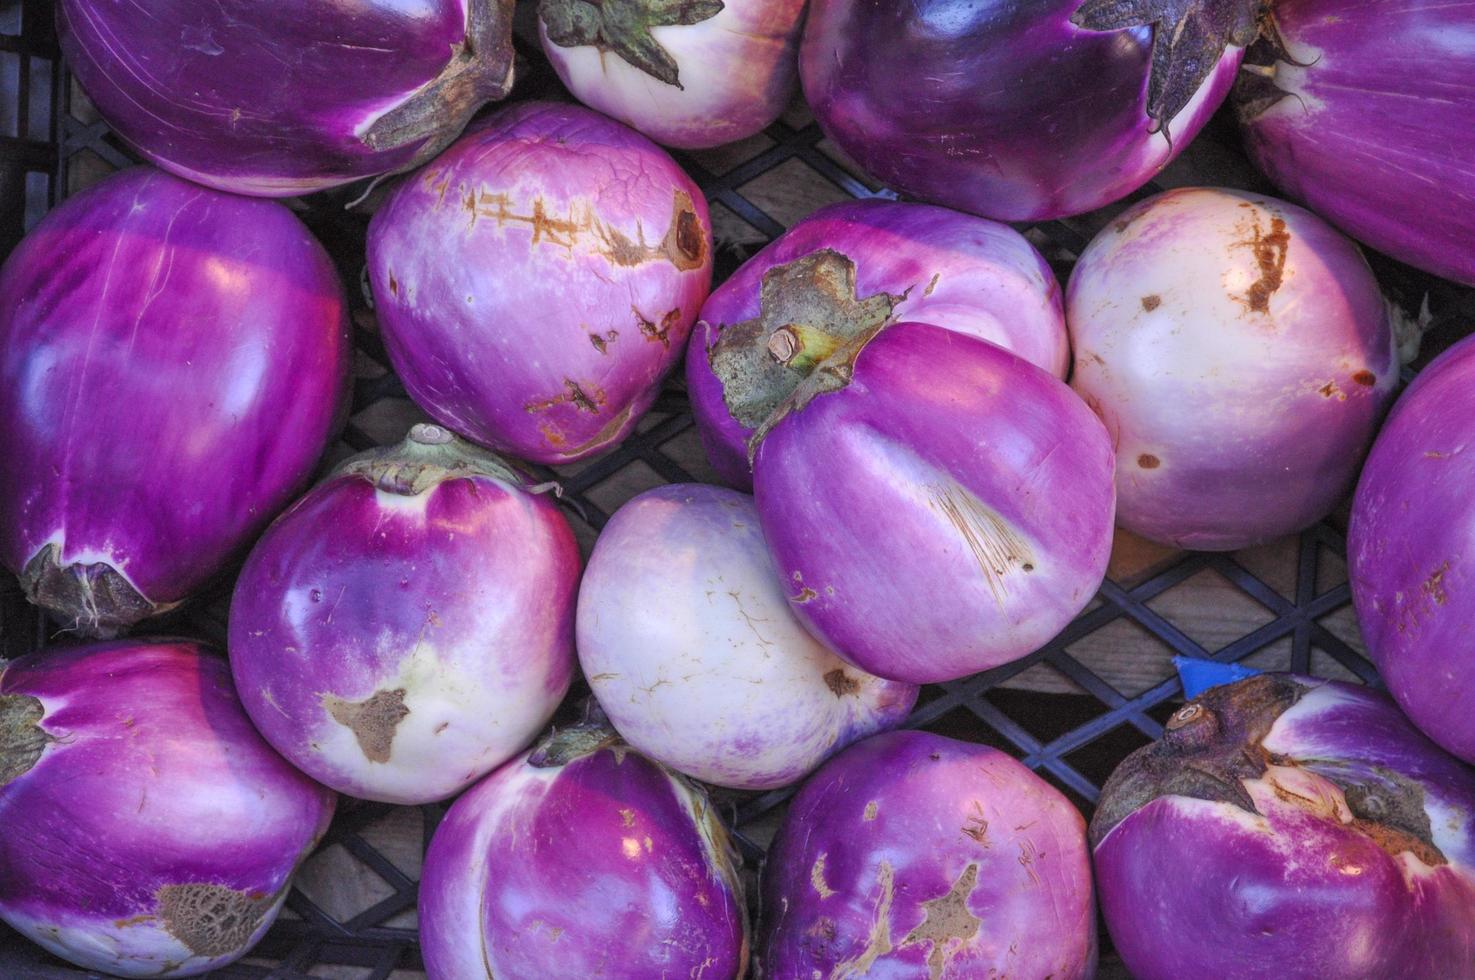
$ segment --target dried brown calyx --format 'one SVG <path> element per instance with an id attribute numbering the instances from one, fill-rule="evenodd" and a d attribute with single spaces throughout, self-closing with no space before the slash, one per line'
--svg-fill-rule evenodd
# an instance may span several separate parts
<path id="1" fill-rule="evenodd" d="M 1151 26 L 1153 38 L 1146 111 L 1151 123 L 1149 132 L 1161 132 L 1170 137 L 1169 125 L 1213 72 L 1228 45 L 1244 47 L 1252 43 L 1259 33 L 1260 0 L 1084 0 L 1070 19 L 1073 24 L 1088 30 L 1104 32 Z"/>
<path id="2" fill-rule="evenodd" d="M 562 766 L 606 748 L 624 751 L 628 746 L 615 731 L 607 716 L 592 695 L 583 704 L 581 721 L 564 728 L 555 728 L 537 745 L 529 757 L 528 764 L 536 768 L 553 768 Z"/>
<path id="3" fill-rule="evenodd" d="M 1250 122 L 1293 93 L 1281 87 L 1278 75 L 1278 65 L 1285 64 L 1308 68 L 1307 63 L 1298 60 L 1290 52 L 1277 23 L 1272 9 L 1267 7 L 1260 10 L 1256 40 L 1247 49 L 1240 70 L 1235 79 L 1231 96 L 1238 117 L 1243 124 Z"/>
<path id="4" fill-rule="evenodd" d="M 1263 778 L 1275 767 L 1296 767 L 1326 779 L 1340 790 L 1353 819 L 1351 825 L 1392 855 L 1408 851 L 1430 866 L 1447 862 L 1433 841 L 1421 785 L 1390 769 L 1353 760 L 1279 757 L 1266 749 L 1263 743 L 1277 719 L 1311 689 L 1291 675 L 1264 674 L 1210 689 L 1185 705 L 1168 720 L 1162 739 L 1129 755 L 1107 781 L 1089 829 L 1093 849 L 1126 817 L 1160 797 L 1177 796 L 1232 804 L 1250 813 L 1260 813 L 1243 781 Z M 1278 786 L 1275 791 L 1288 801 L 1315 811 L 1318 802 Z"/>
<path id="5" fill-rule="evenodd" d="M 0 694 L 0 788 L 28 772 L 36 765 L 48 744 L 55 739 L 39 726 L 45 712 L 42 703 L 34 696 L 19 694 Z"/>
<path id="6" fill-rule="evenodd" d="M 28 600 L 44 609 L 68 631 L 89 639 L 110 638 L 142 620 L 174 608 L 179 604 L 153 602 L 141 594 L 124 574 L 107 562 L 62 564 L 61 546 L 51 542 L 39 550 L 27 563 L 18 577 Z"/>
<path id="7" fill-rule="evenodd" d="M 421 147 L 400 172 L 415 169 L 437 155 L 460 135 L 469 119 L 483 104 L 504 98 L 511 89 L 514 57 L 512 30 L 514 0 L 468 0 L 465 38 L 440 74 L 376 120 L 361 137 L 362 143 L 379 152 L 417 144 Z"/>
<path id="8" fill-rule="evenodd" d="M 530 481 L 499 456 L 458 438 L 442 427 L 428 424 L 416 424 L 401 444 L 373 449 L 353 457 L 340 464 L 335 473 L 362 477 L 383 492 L 412 496 L 422 493 L 443 482 L 455 479 L 484 476 L 522 488 Z"/>
<path id="9" fill-rule="evenodd" d="M 593 46 L 603 52 L 611 52 L 633 66 L 662 82 L 680 88 L 679 67 L 673 57 L 651 34 L 654 27 L 697 24 L 714 17 L 724 9 L 723 0 L 541 0 L 539 13 L 549 40 L 559 47 Z"/>
<path id="10" fill-rule="evenodd" d="M 880 292 L 862 299 L 857 296 L 855 263 L 847 256 L 832 249 L 822 249 L 770 269 L 763 275 L 759 315 L 724 328 L 708 353 L 710 365 L 722 385 L 727 408 L 734 419 L 754 432 L 749 444 L 750 457 L 769 430 L 791 412 L 801 410 L 820 394 L 839 390 L 849 384 L 857 355 L 892 320 L 894 308 L 905 296 Z"/>

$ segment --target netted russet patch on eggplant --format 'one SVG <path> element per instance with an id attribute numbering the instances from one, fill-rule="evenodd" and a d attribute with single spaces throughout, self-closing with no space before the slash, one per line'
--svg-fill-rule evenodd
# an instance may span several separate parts
<path id="1" fill-rule="evenodd" d="M 110 636 L 190 598 L 269 522 L 309 478 L 341 417 L 347 391 L 349 348 L 344 291 L 328 255 L 294 214 L 278 203 L 223 194 L 142 165 L 113 175 L 50 212 L 8 258 L 0 275 L 0 409 L 8 426 L 0 462 L 0 560 L 20 577 L 27 596 L 66 628 L 88 636 Z"/>
<path id="2" fill-rule="evenodd" d="M 713 147 L 751 137 L 775 120 L 790 101 L 797 86 L 797 53 L 805 3 L 801 0 L 542 0 L 537 8 L 543 49 L 565 86 L 577 99 L 667 145 L 685 148 Z"/>
<path id="3" fill-rule="evenodd" d="M 480 444 L 546 464 L 577 460 L 614 446 L 632 431 L 680 355 L 710 285 L 712 244 L 708 210 L 701 192 L 664 152 L 639 134 L 579 106 L 531 102 L 503 110 L 483 122 L 395 190 L 369 226 L 368 263 L 376 310 L 391 361 L 413 399 L 438 422 Z"/>
<path id="4" fill-rule="evenodd" d="M 756 433 L 787 398 L 808 398 L 843 383 L 854 353 L 886 325 L 903 319 L 929 323 L 998 344 L 1062 378 L 1069 360 L 1060 292 L 1049 265 L 1023 237 L 1005 225 L 927 205 L 869 201 L 835 205 L 818 210 L 778 238 L 711 294 L 702 308 L 686 363 L 686 377 L 701 440 L 715 469 L 732 487 L 751 489 L 750 453 Z M 832 357 L 848 345 L 846 356 Z"/>
<path id="5" fill-rule="evenodd" d="M 513 81 L 512 0 L 365 0 L 351 4 L 317 3 L 263 4 L 245 0 L 154 0 L 143 17 L 138 6 L 113 0 L 59 0 L 56 21 L 69 68 L 117 134 L 155 164 L 186 179 L 234 193 L 275 197 L 294 196 L 421 165 L 455 139 L 478 107 L 507 95 Z"/>
<path id="6" fill-rule="evenodd" d="M 1107 783 L 1090 829 L 1100 898 L 1115 947 L 1133 975 L 1146 979 L 1232 973 L 1248 977 L 1462 976 L 1475 956 L 1475 773 L 1422 736 L 1383 694 L 1354 685 L 1269 673 L 1211 689 L 1179 710 L 1167 723 L 1163 739 L 1128 756 Z"/>
<path id="7" fill-rule="evenodd" d="M 292 875 L 326 830 L 334 808 L 334 795 L 287 764 L 256 732 L 238 702 L 223 658 L 185 641 L 119 641 L 22 657 L 0 670 L 0 853 L 0 920 L 53 953 L 85 969 L 136 977 L 190 976 L 224 966 L 246 954 L 276 920 Z"/>
<path id="8" fill-rule="evenodd" d="M 449 797 L 526 747 L 548 721 L 571 683 L 574 667 L 573 620 L 580 561 L 572 531 L 554 503 L 505 462 L 433 425 L 416 425 L 402 445 L 374 450 L 346 461 L 278 520 L 255 546 L 237 582 L 229 622 L 231 663 L 246 709 L 267 739 L 295 764 L 324 784 L 359 797 L 401 803 L 420 803 Z"/>

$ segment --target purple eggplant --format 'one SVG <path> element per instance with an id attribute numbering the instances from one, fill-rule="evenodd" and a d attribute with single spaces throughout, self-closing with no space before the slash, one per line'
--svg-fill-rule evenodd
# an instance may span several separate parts
<path id="1" fill-rule="evenodd" d="M 328 828 L 335 796 L 287 764 L 258 734 L 238 702 L 225 661 L 191 642 L 140 639 L 23 656 L 0 670 L 0 902 L 0 919 L 33 941 L 84 969 L 133 977 L 185 977 L 221 967 L 243 956 L 269 928 L 283 904 L 293 873 Z"/>
<path id="2" fill-rule="evenodd" d="M 800 72 L 805 94 L 824 132 L 874 177 L 914 197 L 1001 220 L 1038 221 L 1094 210 L 1135 191 L 1177 155 L 1225 99 L 1247 44 L 1257 35 L 1254 0 L 925 0 L 909 3 L 878 3 L 861 0 L 812 0 L 801 48 Z"/>
<path id="3" fill-rule="evenodd" d="M 956 678 L 1024 657 L 1048 641 L 1091 601 L 1104 576 L 1112 541 L 1114 502 L 1112 448 L 1103 425 L 1063 382 L 1000 347 L 928 324 L 902 323 L 851 338 L 819 365 L 761 425 L 755 436 L 755 498 L 763 530 L 792 607 L 810 630 L 851 664 L 878 676 L 920 684 Z"/>
<path id="4" fill-rule="evenodd" d="M 766 547 L 751 497 L 719 487 L 680 483 L 653 489 L 631 500 L 613 515 L 598 539 L 580 588 L 577 634 L 580 666 L 616 729 L 634 748 L 685 774 L 720 786 L 766 790 L 799 780 L 830 755 L 858 739 L 901 724 L 917 698 L 917 686 L 878 678 L 851 667 L 810 635 L 791 612 Z"/>
<path id="5" fill-rule="evenodd" d="M 256 535 L 308 480 L 345 410 L 350 346 L 342 285 L 327 254 L 290 210 L 277 203 L 223 194 L 141 166 L 112 176 L 51 211 L 9 257 L 0 273 L 0 414 L 7 422 L 0 459 L 0 561 L 19 575 L 28 597 L 73 631 L 107 636 L 185 601 Z"/>
<path id="6" fill-rule="evenodd" d="M 574 666 L 572 626 L 581 559 L 568 523 L 550 500 L 527 492 L 523 479 L 499 459 L 432 425 L 417 425 L 401 445 L 353 457 L 276 521 L 253 550 L 236 584 L 230 615 L 230 660 L 244 706 L 264 736 L 292 762 L 323 784 L 358 797 L 401 803 L 427 802 L 450 796 L 524 749 L 547 723 L 570 685 Z"/>
<path id="7" fill-rule="evenodd" d="M 806 0 L 644 0 L 605 3 L 600 0 L 540 0 L 539 29 L 543 49 L 567 89 L 585 103 L 666 145 L 687 148 L 711 147 L 749 138 L 774 121 L 791 101 L 797 87 L 797 53 Z"/>
<path id="8" fill-rule="evenodd" d="M 1475 762 L 1475 714 L 1470 710 L 1469 693 L 1475 680 L 1475 646 L 1468 640 L 1475 625 L 1475 448 L 1475 338 L 1467 338 L 1424 369 L 1396 404 L 1370 455 L 1355 494 L 1348 534 L 1349 577 L 1362 636 L 1394 700 L 1429 738 L 1466 762 Z"/>
<path id="9" fill-rule="evenodd" d="M 795 798 L 771 847 L 763 878 L 764 918 L 755 953 L 764 978 L 879 977 L 982 978 L 1012 976 L 1083 980 L 1094 975 L 1097 953 L 1095 914 L 1084 820 L 1063 795 L 1012 758 L 994 748 L 910 730 L 879 735 L 857 743 L 819 769 Z"/>
<path id="10" fill-rule="evenodd" d="M 1475 774 L 1418 733 L 1386 696 L 1354 685 L 1269 673 L 1208 690 L 1170 717 L 1163 739 L 1130 755 L 1107 782 L 1090 828 L 1099 896 L 1113 943 L 1132 975 L 1143 980 L 1204 976 L 1251 978 L 1449 978 L 1467 976 L 1475 959 Z"/>
<path id="11" fill-rule="evenodd" d="M 507 95 L 512 82 L 511 0 L 375 0 L 263 3 L 252 0 L 150 0 L 146 8 L 127 0 L 59 0 L 56 23 L 69 68 L 117 134 L 159 167 L 198 183 L 235 193 L 275 197 L 301 194 L 419 165 L 453 141 L 479 106 Z"/>
<path id="12" fill-rule="evenodd" d="M 437 421 L 472 441 L 540 463 L 570 462 L 602 451 L 622 441 L 653 402 L 663 378 L 679 358 L 711 282 L 711 236 L 707 205 L 699 189 L 658 146 L 633 131 L 578 105 L 530 102 L 500 111 L 398 187 L 371 223 L 368 244 L 369 274 L 388 354 L 413 399 Z"/>
<path id="13" fill-rule="evenodd" d="M 700 789 L 627 747 L 609 728 L 595 722 L 555 733 L 533 751 L 503 765 L 455 802 L 436 832 L 426 855 L 419 899 L 420 938 L 429 980 L 577 977 L 638 980 L 661 977 L 736 980 L 745 975 L 748 956 L 746 912 L 734 854 L 725 831 Z"/>
<path id="14" fill-rule="evenodd" d="M 749 491 L 753 485 L 746 444 L 763 418 L 818 363 L 816 355 L 849 335 L 895 320 L 926 322 L 995 343 L 1063 379 L 1070 363 L 1060 290 L 1051 268 L 1023 236 L 1004 225 L 946 209 L 916 204 L 869 201 L 831 205 L 805 218 L 747 262 L 704 303 L 686 359 L 686 378 L 702 443 L 716 471 L 732 486 Z M 770 346 L 803 341 L 809 348 L 783 362 Z"/>
<path id="15" fill-rule="evenodd" d="M 1475 286 L 1475 156 L 1470 147 L 1475 128 L 1475 0 L 1404 0 L 1398 3 L 1352 2 L 1345 0 L 1277 0 L 1270 7 L 1273 30 L 1237 83 L 1234 96 L 1250 155 L 1280 189 L 1365 244 L 1438 275 Z"/>
<path id="16" fill-rule="evenodd" d="M 1398 382 L 1400 363 L 1386 305 L 1368 265 L 1355 245 L 1313 214 L 1273 198 L 1232 190 L 1184 187 L 1141 202 L 1103 229 L 1083 253 L 1071 277 L 1066 304 L 1076 365 L 1071 384 L 1105 422 L 1117 452 L 1118 523 L 1141 536 L 1179 548 L 1230 551 L 1303 529 L 1328 514 L 1349 491 Z"/>

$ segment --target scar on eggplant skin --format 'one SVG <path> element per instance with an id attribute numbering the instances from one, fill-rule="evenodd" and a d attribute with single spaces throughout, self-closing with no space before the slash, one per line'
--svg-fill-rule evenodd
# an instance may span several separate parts
<path id="1" fill-rule="evenodd" d="M 976 886 L 979 869 L 977 863 L 970 863 L 945 895 L 921 903 L 925 918 L 900 942 L 898 949 L 927 942 L 931 947 L 927 958 L 930 980 L 940 980 L 951 954 L 956 954 L 956 948 L 949 950 L 949 941 L 955 939 L 965 943 L 976 935 L 982 920 L 968 910 L 967 901 Z"/>
<path id="2" fill-rule="evenodd" d="M 411 712 L 404 704 L 405 688 L 384 691 L 378 691 L 367 699 L 356 702 L 348 701 L 329 694 L 322 695 L 321 703 L 333 719 L 353 731 L 361 750 L 370 762 L 387 763 L 390 758 L 392 743 L 398 724 Z"/>
<path id="3" fill-rule="evenodd" d="M 1160 459 L 1154 455 L 1145 453 L 1140 455 L 1137 460 L 1138 466 L 1143 469 L 1154 469 L 1160 466 Z"/>
<path id="4" fill-rule="evenodd" d="M 609 345 L 617 339 L 619 335 L 617 330 L 611 329 L 601 336 L 600 334 L 594 333 L 589 334 L 591 344 L 602 354 L 606 354 Z"/>
<path id="5" fill-rule="evenodd" d="M 1270 233 L 1263 233 L 1257 217 L 1251 238 L 1238 244 L 1251 248 L 1260 276 L 1246 291 L 1244 301 L 1252 312 L 1269 313 L 1269 299 L 1283 284 L 1285 263 L 1291 238 L 1281 217 L 1272 217 Z"/>
<path id="6" fill-rule="evenodd" d="M 197 956 L 213 958 L 235 954 L 245 947 L 276 900 L 274 895 L 243 891 L 216 884 L 163 885 L 156 893 L 160 917 L 166 931 Z"/>
<path id="7" fill-rule="evenodd" d="M 1151 294 L 1141 298 L 1141 304 L 1144 311 L 1150 312 L 1155 310 L 1160 306 L 1162 301 L 1160 296 L 1156 294 Z"/>
<path id="8" fill-rule="evenodd" d="M 1373 372 L 1364 369 L 1357 372 L 1352 375 L 1352 380 L 1359 385 L 1366 387 L 1371 387 L 1375 385 L 1377 380 Z"/>
<path id="9" fill-rule="evenodd" d="M 595 390 L 592 395 L 578 382 L 570 378 L 564 378 L 565 392 L 548 398 L 531 401 L 524 405 L 524 411 L 530 414 L 546 411 L 564 403 L 571 404 L 575 409 L 592 414 L 598 414 L 599 406 L 605 402 L 605 393 L 596 386 L 590 386 Z"/>
<path id="10" fill-rule="evenodd" d="M 856 693 L 860 688 L 860 683 L 849 675 L 841 668 L 837 668 L 825 674 L 823 678 L 827 686 L 837 698 L 847 695 Z"/>

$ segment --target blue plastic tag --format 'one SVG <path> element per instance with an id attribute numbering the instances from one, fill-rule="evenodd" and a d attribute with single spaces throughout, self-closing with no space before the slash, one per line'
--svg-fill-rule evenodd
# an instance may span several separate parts
<path id="1" fill-rule="evenodd" d="M 1179 675 L 1186 699 L 1193 699 L 1207 689 L 1235 682 L 1263 672 L 1254 668 L 1236 663 L 1222 663 L 1204 659 L 1174 656 L 1173 661 Z"/>

